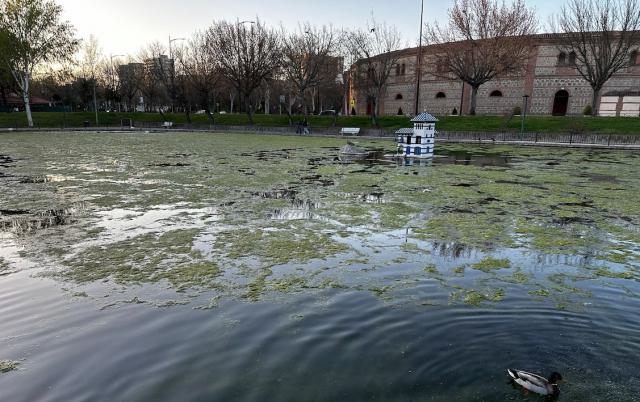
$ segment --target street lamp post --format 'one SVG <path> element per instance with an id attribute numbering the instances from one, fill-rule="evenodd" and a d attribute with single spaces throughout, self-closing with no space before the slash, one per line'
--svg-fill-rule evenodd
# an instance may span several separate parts
<path id="1" fill-rule="evenodd" d="M 525 126 L 525 120 L 527 112 L 529 95 L 525 94 L 524 96 L 523 94 L 523 109 L 521 112 L 522 117 L 521 126 L 521 135 L 524 136 Z"/>
<path id="2" fill-rule="evenodd" d="M 172 64 L 169 66 L 170 70 L 171 90 L 171 112 L 173 113 L 175 112 L 174 107 L 175 99 L 175 63 L 173 59 L 172 48 L 172 44 L 177 41 L 185 41 L 187 38 L 174 38 L 172 39 L 169 35 L 169 62 Z M 161 59 L 157 62 L 161 63 Z"/>
<path id="3" fill-rule="evenodd" d="M 420 98 L 421 72 L 422 74 L 422 41 L 423 31 L 424 9 L 424 0 L 421 0 L 421 8 L 420 31 L 418 53 L 418 57 L 416 73 L 416 89 L 415 112 L 416 117 L 420 112 L 419 108 Z"/>

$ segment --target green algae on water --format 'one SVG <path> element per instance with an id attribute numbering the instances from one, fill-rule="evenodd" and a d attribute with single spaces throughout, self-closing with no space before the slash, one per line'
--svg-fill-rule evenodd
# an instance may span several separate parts
<path id="1" fill-rule="evenodd" d="M 451 293 L 450 298 L 453 301 L 461 301 L 466 304 L 477 307 L 478 306 L 485 302 L 499 302 L 503 300 L 505 296 L 505 292 L 504 289 L 499 288 L 497 289 L 487 289 L 483 290 L 469 289 L 461 289 Z"/>
<path id="2" fill-rule="evenodd" d="M 471 265 L 472 268 L 478 270 L 488 273 L 497 270 L 509 268 L 511 267 L 511 263 L 509 259 L 498 259 L 491 257 L 487 257 L 479 262 Z"/>

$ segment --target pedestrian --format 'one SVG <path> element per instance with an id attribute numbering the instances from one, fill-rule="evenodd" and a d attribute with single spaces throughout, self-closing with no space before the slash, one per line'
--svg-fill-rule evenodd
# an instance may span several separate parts
<path id="1" fill-rule="evenodd" d="M 308 122 L 306 118 L 305 118 L 302 124 L 303 128 L 303 131 L 305 135 L 311 134 L 310 133 L 308 126 Z"/>

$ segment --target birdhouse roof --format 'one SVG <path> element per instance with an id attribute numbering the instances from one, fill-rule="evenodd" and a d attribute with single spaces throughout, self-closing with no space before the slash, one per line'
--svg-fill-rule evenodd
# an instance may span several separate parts
<path id="1" fill-rule="evenodd" d="M 415 117 L 415 118 L 411 120 L 411 122 L 418 123 L 434 123 L 439 121 L 438 119 L 429 113 L 425 112 L 423 112 Z"/>
<path id="2" fill-rule="evenodd" d="M 412 128 L 401 128 L 394 133 L 400 135 L 412 134 L 414 133 L 414 129 Z"/>

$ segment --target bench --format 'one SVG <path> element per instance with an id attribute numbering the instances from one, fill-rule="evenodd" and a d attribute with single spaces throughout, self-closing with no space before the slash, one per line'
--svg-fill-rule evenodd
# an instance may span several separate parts
<path id="1" fill-rule="evenodd" d="M 360 134 L 361 129 L 359 128 L 351 128 L 345 127 L 340 129 L 342 130 L 340 131 L 341 135 L 354 135 L 356 136 Z"/>
<path id="2" fill-rule="evenodd" d="M 162 124 L 162 128 L 169 129 L 173 127 L 173 122 L 165 122 Z"/>

